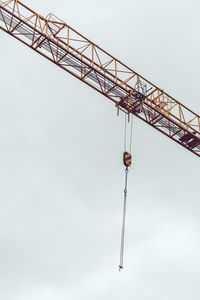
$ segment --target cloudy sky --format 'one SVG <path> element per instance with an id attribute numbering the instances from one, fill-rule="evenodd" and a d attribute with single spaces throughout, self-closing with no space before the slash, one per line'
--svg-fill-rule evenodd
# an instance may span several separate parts
<path id="1" fill-rule="evenodd" d="M 108 300 L 112 299 L 121 300 L 196 300 L 200 298 L 199 282 L 200 278 L 200 218 L 199 172 L 200 159 L 143 122 L 135 118 L 133 139 L 134 163 L 129 175 L 128 204 L 125 256 L 125 270 L 118 273 L 120 233 L 123 194 L 124 170 L 122 162 L 124 121 L 123 116 L 117 117 L 114 105 L 107 99 L 1 31 L 0 36 L 0 85 L 1 91 L 0 108 L 0 299 L 5 300 Z M 178 99 L 199 114 L 199 66 L 200 62 L 199 17 L 200 3 L 196 0 L 184 1 L 178 0 L 102 1 L 24 0 L 24 2 L 42 15 L 52 12 L 119 59 Z"/>

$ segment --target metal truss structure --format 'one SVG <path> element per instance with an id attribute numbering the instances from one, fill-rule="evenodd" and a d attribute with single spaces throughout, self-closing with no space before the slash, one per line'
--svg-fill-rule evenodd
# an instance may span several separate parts
<path id="1" fill-rule="evenodd" d="M 198 156 L 200 156 L 200 116 L 172 97 L 167 93 L 146 79 L 101 48 L 92 42 L 52 14 L 50 14 L 44 17 L 35 12 L 20 1 L 16 0 L 11 0 L 7 1 L 0 1 L 0 13 L 1 29 L 17 39 L 63 69 L 82 81 L 114 102 L 118 111 L 121 110 L 129 115 L 133 114 Z"/>

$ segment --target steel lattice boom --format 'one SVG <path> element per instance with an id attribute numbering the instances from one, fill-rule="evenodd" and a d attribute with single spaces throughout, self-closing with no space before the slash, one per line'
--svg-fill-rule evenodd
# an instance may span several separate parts
<path id="1" fill-rule="evenodd" d="M 0 1 L 0 18 L 1 24 L 0 28 L 28 46 L 66 71 L 70 73 L 114 102 L 118 110 L 121 110 L 129 114 L 133 114 L 195 154 L 200 156 L 200 116 L 185 106 L 165 92 L 102 49 L 52 14 L 43 17 L 29 8 L 21 2 L 16 0 Z"/>

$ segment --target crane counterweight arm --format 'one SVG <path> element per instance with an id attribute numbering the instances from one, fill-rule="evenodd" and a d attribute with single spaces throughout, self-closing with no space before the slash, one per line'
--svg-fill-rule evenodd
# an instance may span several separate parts
<path id="1" fill-rule="evenodd" d="M 108 98 L 113 101 L 118 108 L 128 114 L 133 114 L 161 132 L 187 149 L 200 157 L 200 116 L 140 75 L 79 33 L 64 22 L 51 14 L 44 17 L 35 12 L 20 1 L 14 0 L 8 1 L 0 1 L 0 17 L 1 29 L 17 39 L 69 73 L 76 77 Z"/>

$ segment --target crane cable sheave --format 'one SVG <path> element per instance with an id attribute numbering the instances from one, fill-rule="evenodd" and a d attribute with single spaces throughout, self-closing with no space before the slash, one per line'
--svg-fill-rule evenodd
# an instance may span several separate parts
<path id="1" fill-rule="evenodd" d="M 131 154 L 125 151 L 123 154 L 123 162 L 126 168 L 130 167 L 132 162 L 132 158 Z"/>

